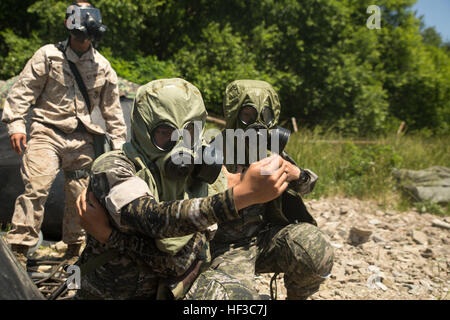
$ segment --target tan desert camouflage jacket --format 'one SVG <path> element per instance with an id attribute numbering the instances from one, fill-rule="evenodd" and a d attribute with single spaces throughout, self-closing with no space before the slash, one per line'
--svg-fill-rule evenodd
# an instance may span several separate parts
<path id="1" fill-rule="evenodd" d="M 70 69 L 67 59 L 75 63 L 82 77 L 88 92 L 92 109 L 99 108 L 102 115 L 105 120 L 107 132 L 110 136 L 114 149 L 120 149 L 126 138 L 126 127 L 119 99 L 118 78 L 110 64 L 97 50 L 92 47 L 80 57 L 68 45 L 66 52 L 67 60 L 59 49 L 53 43 L 40 48 L 27 63 L 5 101 L 2 119 L 7 125 L 9 135 L 16 133 L 26 133 L 25 124 L 25 116 L 33 104 L 32 120 L 47 124 L 53 125 L 64 132 L 69 133 L 75 130 L 80 120 L 88 131 L 95 134 L 104 134 L 103 128 L 92 122 L 91 113 L 86 104 L 82 94 Z"/>

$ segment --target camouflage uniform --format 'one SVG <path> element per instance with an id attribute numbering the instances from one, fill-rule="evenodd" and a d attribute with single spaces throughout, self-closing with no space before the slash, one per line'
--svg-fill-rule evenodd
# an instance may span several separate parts
<path id="1" fill-rule="evenodd" d="M 154 299 L 158 297 L 158 290 L 168 287 L 174 289 L 182 283 L 182 292 L 190 286 L 204 266 L 198 266 L 200 261 L 204 262 L 208 261 L 208 226 L 218 223 L 239 218 L 234 205 L 233 194 L 231 189 L 210 197 L 174 201 L 156 202 L 145 182 L 136 176 L 136 169 L 133 163 L 122 153 L 111 152 L 99 158 L 92 167 L 92 190 L 101 203 L 108 211 L 113 229 L 111 236 L 105 246 L 87 235 L 87 245 L 80 258 L 79 264 L 83 265 L 103 253 L 112 249 L 118 251 L 118 255 L 82 278 L 81 289 L 77 294 L 78 298 L 125 299 Z M 170 255 L 159 250 L 155 243 L 155 239 L 181 236 L 194 232 L 194 237 L 175 255 Z M 243 296 L 252 296 L 242 288 Z M 227 277 L 232 282 L 237 280 Z"/>
<path id="2" fill-rule="evenodd" d="M 119 299 L 181 299 L 200 273 L 206 269 L 210 261 L 209 240 L 213 233 L 215 224 L 239 218 L 235 208 L 232 189 L 226 190 L 209 197 L 206 183 L 196 179 L 192 175 L 169 179 L 165 170 L 170 155 L 178 152 L 177 146 L 165 151 L 158 149 L 150 133 L 164 120 L 177 128 L 183 128 L 186 123 L 193 120 L 206 121 L 206 111 L 199 90 L 183 79 L 165 79 L 153 81 L 139 88 L 133 106 L 131 123 L 132 130 L 131 141 L 124 144 L 122 151 L 111 152 L 99 157 L 92 165 L 90 187 L 107 212 L 113 232 L 104 246 L 88 235 L 86 247 L 80 258 L 82 279 L 81 288 L 76 298 Z M 252 296 L 252 292 L 246 293 L 246 288 L 230 285 L 228 294 L 232 296 Z M 218 274 L 215 279 L 222 277 Z"/>
<path id="3" fill-rule="evenodd" d="M 54 45 L 46 45 L 38 50 L 28 62 L 10 91 L 4 105 L 2 120 L 7 126 L 9 135 L 19 133 L 26 134 L 25 117 L 31 105 L 34 105 L 30 138 L 24 154 L 21 171 L 25 186 L 25 192 L 17 198 L 12 223 L 12 228 L 7 237 L 9 243 L 21 245 L 32 246 L 36 244 L 43 217 L 44 205 L 51 185 L 59 169 L 63 169 L 65 173 L 66 206 L 64 215 L 63 240 L 69 244 L 80 244 L 83 239 L 83 232 L 77 221 L 77 214 L 74 200 L 87 185 L 88 179 L 77 176 L 73 171 L 89 168 L 94 156 L 92 134 L 104 134 L 103 129 L 92 122 L 91 113 L 86 104 L 68 64 L 67 59 L 74 62 L 79 70 L 87 89 L 92 109 L 99 108 L 106 123 L 106 129 L 112 141 L 113 148 L 118 149 L 126 140 L 126 127 L 120 105 L 116 74 L 106 59 L 92 47 L 80 57 L 68 45 L 66 50 L 67 60 L 59 49 Z"/>
<path id="4" fill-rule="evenodd" d="M 220 224 L 214 238 L 211 242 L 211 251 L 213 259 L 211 268 L 237 278 L 249 288 L 254 291 L 254 274 L 259 273 L 284 273 L 284 280 L 288 299 L 305 299 L 318 290 L 320 285 L 330 274 L 333 263 L 333 250 L 331 246 L 326 240 L 304 205 L 301 196 L 312 191 L 318 178 L 316 174 L 306 168 L 304 172 L 304 179 L 291 182 L 287 191 L 278 199 L 267 204 L 261 204 L 242 209 L 239 213 L 241 219 Z M 235 123 L 240 106 L 245 101 L 253 103 L 258 107 L 263 104 L 271 106 L 274 110 L 276 120 L 279 114 L 279 103 L 278 98 L 269 84 L 261 81 L 238 80 L 228 86 L 224 104 L 224 109 L 228 128 L 236 128 Z M 281 155 L 287 160 L 295 164 L 292 158 L 285 152 Z M 226 182 L 226 177 L 222 176 L 218 179 Z M 228 186 L 222 182 L 222 186 L 218 191 Z"/>

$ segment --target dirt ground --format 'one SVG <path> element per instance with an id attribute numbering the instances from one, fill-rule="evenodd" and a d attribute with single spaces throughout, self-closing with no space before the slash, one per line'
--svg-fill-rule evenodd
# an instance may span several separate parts
<path id="1" fill-rule="evenodd" d="M 419 299 L 423 300 L 450 299 L 449 289 L 450 285 L 450 217 L 441 217 L 427 213 L 421 214 L 415 211 L 399 212 L 392 210 L 382 210 L 375 202 L 341 198 L 328 198 L 321 200 L 312 200 L 305 202 L 308 208 L 317 221 L 320 228 L 325 234 L 335 251 L 334 265 L 330 276 L 316 293 L 309 299 L 318 300 L 372 300 Z M 36 259 L 59 258 L 64 254 L 66 247 L 65 243 L 46 243 L 31 257 Z M 255 276 L 260 294 L 270 295 L 270 280 L 273 274 L 263 274 Z M 277 299 L 281 300 L 287 298 L 283 282 L 283 275 L 279 274 L 276 281 Z M 49 272 L 49 267 L 41 266 L 37 272 Z"/>
<path id="2" fill-rule="evenodd" d="M 380 209 L 375 202 L 338 198 L 330 198 L 322 200 L 312 200 L 305 203 L 334 248 L 335 252 L 334 265 L 330 276 L 317 292 L 310 298 L 314 300 L 380 300 L 419 300 L 450 299 L 449 289 L 450 285 L 450 217 L 441 217 L 430 214 L 420 214 L 414 211 L 402 212 Z M 269 285 L 272 274 L 257 275 L 260 294 L 270 294 Z M 286 292 L 281 274 L 277 278 L 278 299 L 286 299 Z"/>

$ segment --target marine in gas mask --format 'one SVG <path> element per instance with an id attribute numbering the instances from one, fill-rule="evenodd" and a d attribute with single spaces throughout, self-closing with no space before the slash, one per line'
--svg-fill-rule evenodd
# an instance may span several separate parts
<path id="1" fill-rule="evenodd" d="M 293 159 L 284 150 L 290 135 L 288 130 L 277 126 L 280 113 L 280 103 L 277 95 L 271 85 L 264 81 L 248 80 L 236 80 L 227 86 L 224 99 L 224 112 L 227 130 L 252 130 L 264 138 L 270 135 L 269 144 L 259 144 L 258 148 L 263 147 L 262 157 L 274 152 L 279 154 L 289 162 L 287 169 L 289 188 L 279 197 L 267 203 L 250 206 L 239 212 L 243 219 L 221 223 L 211 243 L 213 260 L 212 268 L 234 276 L 251 288 L 255 282 L 255 273 L 283 273 L 288 299 L 305 299 L 316 291 L 330 273 L 333 263 L 333 251 L 302 201 L 301 195 L 310 193 L 318 177 L 311 170 L 298 168 Z M 248 163 L 230 163 L 229 153 L 225 153 L 227 170 L 222 171 L 216 182 L 218 192 L 239 182 L 247 173 Z M 233 143 L 233 139 L 228 138 L 224 149 L 238 149 Z M 256 147 L 254 142 L 246 145 L 246 150 Z"/>
<path id="2" fill-rule="evenodd" d="M 154 80 L 138 89 L 131 117 L 132 136 L 130 142 L 124 145 L 122 150 L 105 154 L 97 159 L 92 166 L 89 203 L 84 194 L 79 198 L 78 205 L 82 224 L 88 234 L 87 245 L 79 261 L 82 272 L 81 291 L 77 292 L 79 298 L 107 298 L 122 299 L 141 298 L 178 299 L 184 297 L 191 285 L 203 270 L 213 282 L 222 298 L 253 299 L 258 296 L 231 276 L 207 268 L 210 259 L 209 241 L 214 231 L 214 224 L 241 218 L 237 211 L 252 204 L 266 202 L 279 196 L 287 186 L 286 162 L 279 156 L 272 157 L 250 166 L 242 182 L 232 188 L 209 197 L 208 186 L 203 169 L 209 167 L 197 159 L 196 152 L 207 146 L 203 138 L 203 127 L 207 115 L 200 92 L 191 84 L 181 79 Z M 260 171 L 265 167 L 275 169 L 273 176 L 261 175 Z M 87 264 L 94 272 L 84 271 Z"/>
<path id="3" fill-rule="evenodd" d="M 263 81 L 249 80 L 237 80 L 227 87 L 224 104 L 224 111 L 226 122 L 226 129 L 223 136 L 225 144 L 224 149 L 225 162 L 228 168 L 233 172 L 237 170 L 236 166 L 240 165 L 247 166 L 252 163 L 266 157 L 272 153 L 282 154 L 290 137 L 290 131 L 277 125 L 280 113 L 280 103 L 277 94 L 269 84 Z"/>
<path id="4" fill-rule="evenodd" d="M 102 40 L 103 36 L 106 31 L 107 27 L 102 24 L 102 17 L 99 9 L 92 7 L 88 2 L 79 2 L 67 7 L 65 24 L 71 35 L 76 42 L 84 43 L 87 41 L 91 41 L 98 42 Z"/>

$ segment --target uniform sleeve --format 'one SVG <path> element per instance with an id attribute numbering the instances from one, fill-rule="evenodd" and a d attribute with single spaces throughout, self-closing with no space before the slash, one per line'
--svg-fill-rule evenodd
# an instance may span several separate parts
<path id="1" fill-rule="evenodd" d="M 25 117 L 29 109 L 36 101 L 44 89 L 48 77 L 49 69 L 44 47 L 37 51 L 27 63 L 16 82 L 13 86 L 4 104 L 2 120 L 7 126 L 9 136 L 16 133 L 21 133 L 26 134 Z"/>
<path id="2" fill-rule="evenodd" d="M 147 266 L 151 267 L 153 271 L 157 272 L 162 267 L 164 267 L 164 274 L 171 270 L 171 274 L 182 275 L 186 270 L 187 266 L 190 266 L 204 247 L 206 240 L 201 234 L 195 234 L 193 239 L 186 245 L 175 255 L 169 255 L 162 251 L 156 246 L 155 239 L 149 237 L 139 236 L 132 234 L 123 233 L 114 228 L 106 244 L 106 247 L 118 250 L 123 254 L 130 254 L 138 256 Z"/>
<path id="3" fill-rule="evenodd" d="M 221 193 L 204 198 L 160 202 L 156 202 L 154 197 L 144 196 L 133 201 L 121 209 L 121 214 L 122 222 L 131 227 L 142 234 L 150 236 L 154 238 L 164 238 L 184 236 L 199 231 L 203 231 L 213 224 L 233 220 L 239 218 L 237 211 L 234 204 L 233 189 L 229 189 Z"/>
<path id="4" fill-rule="evenodd" d="M 221 193 L 205 198 L 161 202 L 157 202 L 144 181 L 135 175 L 134 165 L 124 157 L 110 154 L 95 161 L 92 167 L 91 180 L 90 185 L 96 197 L 106 209 L 116 227 L 122 232 L 137 232 L 145 236 L 156 238 L 178 237 L 205 230 L 214 223 L 235 219 L 239 217 L 234 204 L 233 193 L 231 189 Z"/>
<path id="5" fill-rule="evenodd" d="M 282 156 L 283 158 L 298 167 L 301 171 L 299 179 L 290 182 L 289 187 L 296 191 L 300 193 L 300 195 L 305 195 L 311 193 L 314 188 L 317 181 L 318 177 L 314 172 L 308 169 L 304 169 L 300 168 L 289 154 L 283 151 Z"/>
<path id="6" fill-rule="evenodd" d="M 126 136 L 127 128 L 124 120 L 123 111 L 120 104 L 120 99 L 118 85 L 118 79 L 116 73 L 108 63 L 108 68 L 106 74 L 106 79 L 104 87 L 102 89 L 101 94 L 100 109 L 106 125 L 106 131 L 111 138 L 114 150 L 119 150 L 124 142 L 126 141 Z"/>

